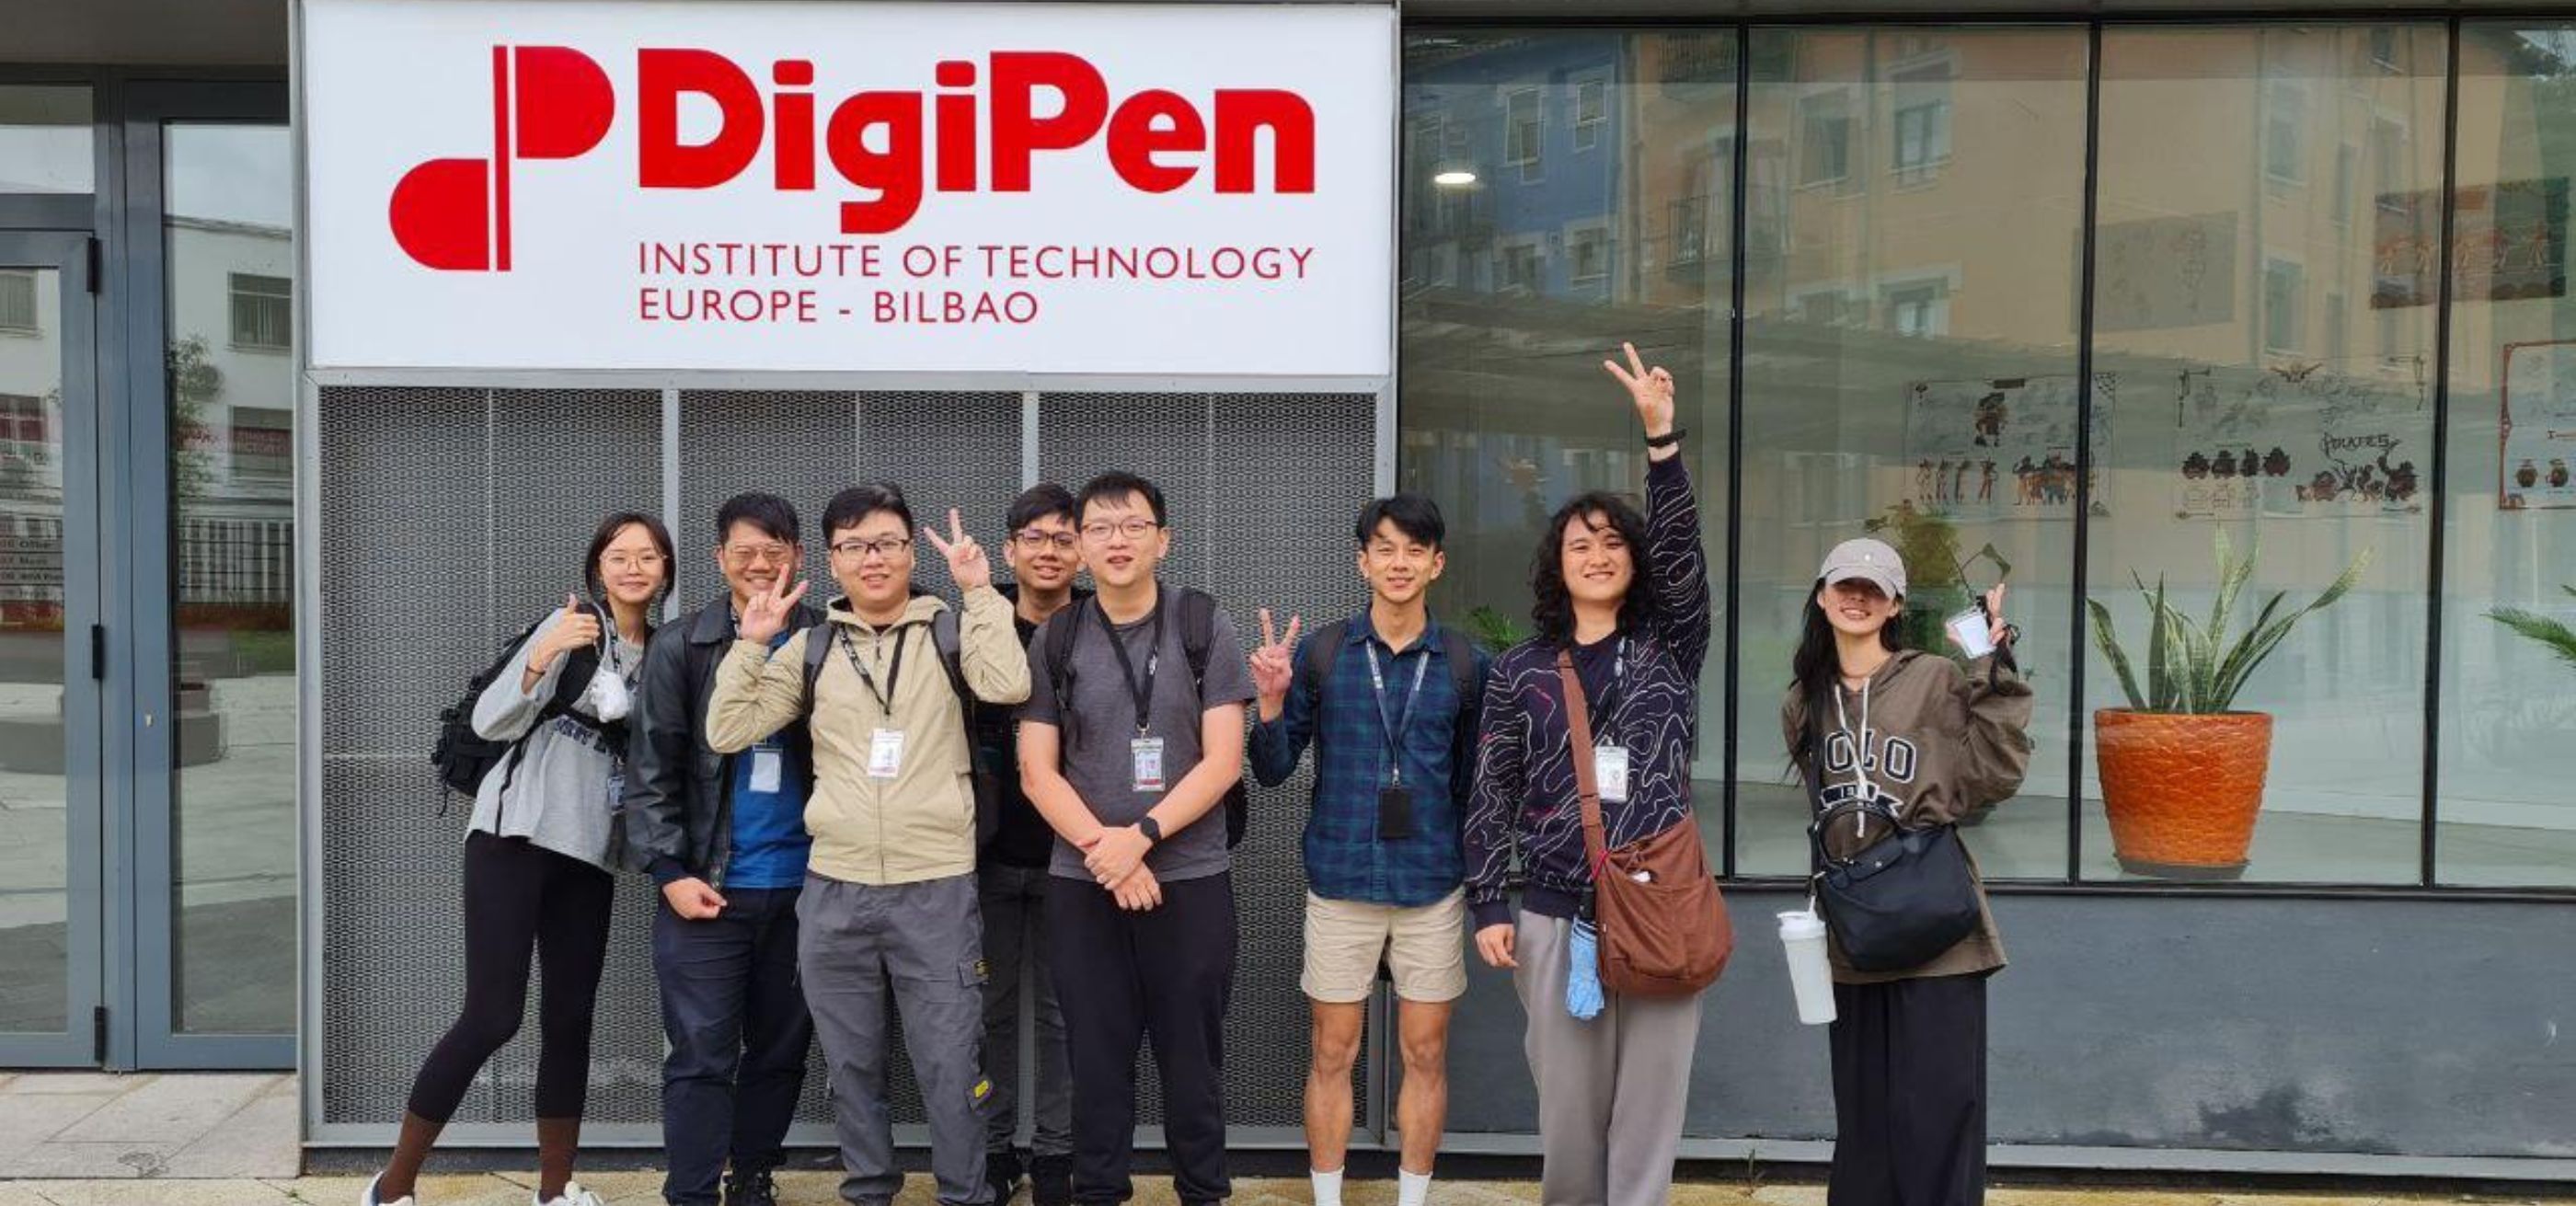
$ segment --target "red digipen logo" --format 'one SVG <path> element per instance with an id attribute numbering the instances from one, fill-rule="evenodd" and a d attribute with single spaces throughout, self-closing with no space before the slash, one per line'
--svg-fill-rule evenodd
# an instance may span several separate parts
<path id="1" fill-rule="evenodd" d="M 1216 89 L 1208 111 L 1169 90 L 1149 89 L 1114 98 L 1097 66 L 1076 54 L 1054 51 L 992 52 L 985 61 L 947 60 L 934 65 L 935 91 L 859 90 L 825 109 L 811 90 L 817 73 L 810 59 L 771 62 L 767 96 L 754 74 L 719 53 L 702 49 L 648 48 L 637 51 L 637 187 L 703 191 L 733 184 L 768 150 L 771 189 L 781 193 L 813 192 L 825 163 L 842 182 L 871 196 L 838 203 L 838 230 L 849 235 L 885 234 L 911 221 L 929 193 L 1032 192 L 1032 161 L 1043 154 L 1075 151 L 1105 137 L 1105 158 L 1122 184 L 1144 194 L 1166 194 L 1187 186 L 1207 167 L 1218 195 L 1258 192 L 1262 134 L 1268 134 L 1269 192 L 1314 193 L 1316 133 L 1313 109 L 1299 93 L 1276 89 Z M 510 166 L 514 160 L 577 158 L 599 144 L 611 124 L 616 102 L 607 77 L 590 57 L 566 47 L 494 47 L 494 150 L 491 159 L 436 159 L 414 168 L 395 188 L 391 217 L 396 240 L 418 262 L 435 270 L 510 270 Z M 689 96 L 714 109 L 718 125 L 702 142 L 683 140 L 679 113 Z"/>
<path id="2" fill-rule="evenodd" d="M 397 243 L 417 262 L 434 270 L 505 271 L 511 270 L 511 167 L 514 160 L 558 160 L 578 157 L 596 147 L 607 134 L 615 108 L 609 79 L 595 61 L 576 50 L 552 46 L 492 47 L 493 149 L 490 158 L 437 158 L 414 167 L 395 185 L 390 204 L 390 225 Z"/>

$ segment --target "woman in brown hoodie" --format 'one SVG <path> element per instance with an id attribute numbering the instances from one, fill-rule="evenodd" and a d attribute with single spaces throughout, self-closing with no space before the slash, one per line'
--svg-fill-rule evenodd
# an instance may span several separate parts
<path id="1" fill-rule="evenodd" d="M 1909 829 L 1951 823 L 2016 791 L 2028 764 L 2032 693 L 2016 670 L 2000 584 L 1984 600 L 1995 652 L 1962 668 L 1946 657 L 1903 648 L 1897 623 L 1907 582 L 1900 557 L 1885 543 L 1861 538 L 1835 547 L 1821 568 L 1782 711 L 1783 738 L 1802 772 L 1812 772 L 1826 807 L 1851 799 L 1878 799 Z M 1965 1206 L 1983 1201 L 1985 1134 L 1985 979 L 2006 961 L 1980 885 L 1978 929 L 1918 968 L 1861 973 L 1833 948 L 1837 1019 L 1830 1028 L 1837 1134 L 1829 1206 Z M 1855 832 L 1823 834 L 1826 846 L 1840 854 L 1864 844 Z"/>

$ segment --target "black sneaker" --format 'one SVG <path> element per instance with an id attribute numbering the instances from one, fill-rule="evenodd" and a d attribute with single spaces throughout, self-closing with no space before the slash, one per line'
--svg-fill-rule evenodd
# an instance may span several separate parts
<path id="1" fill-rule="evenodd" d="M 1032 1159 L 1030 1172 L 1033 1206 L 1072 1206 L 1073 1196 L 1071 1178 L 1072 1158 L 1068 1155 L 1041 1155 Z"/>
<path id="2" fill-rule="evenodd" d="M 724 1183 L 723 1196 L 724 1206 L 777 1206 L 776 1192 L 771 1172 L 765 1171 L 729 1173 Z"/>
<path id="3" fill-rule="evenodd" d="M 1002 1206 L 1011 1201 L 1016 1192 L 1023 1173 L 1022 1161 L 1016 1151 L 1006 1149 L 987 1152 L 987 1182 L 991 1189 L 991 1206 Z"/>

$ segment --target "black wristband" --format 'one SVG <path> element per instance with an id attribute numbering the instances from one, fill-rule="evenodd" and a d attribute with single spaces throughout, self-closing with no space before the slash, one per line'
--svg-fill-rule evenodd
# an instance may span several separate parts
<path id="1" fill-rule="evenodd" d="M 1644 442 L 1647 447 L 1658 449 L 1678 444 L 1687 433 L 1687 429 L 1677 428 L 1664 435 L 1647 437 Z"/>
<path id="2" fill-rule="evenodd" d="M 1141 818 L 1137 824 L 1138 831 L 1154 846 L 1159 846 L 1164 837 L 1158 821 L 1149 814 Z"/>

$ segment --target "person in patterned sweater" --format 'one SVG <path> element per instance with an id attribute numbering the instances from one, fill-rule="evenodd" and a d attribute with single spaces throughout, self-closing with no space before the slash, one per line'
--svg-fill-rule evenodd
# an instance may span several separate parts
<path id="1" fill-rule="evenodd" d="M 1557 654 L 1569 650 L 1593 716 L 1595 752 L 1607 841 L 1613 848 L 1693 821 L 1690 773 L 1698 716 L 1697 686 L 1711 638 L 1711 599 L 1698 512 L 1679 447 L 1672 375 L 1661 367 L 1647 368 L 1629 344 L 1624 365 L 1604 363 L 1631 395 L 1648 447 L 1646 516 L 1612 493 L 1583 494 L 1554 513 L 1533 562 L 1535 637 L 1503 653 L 1487 679 L 1475 776 L 1465 828 L 1467 895 L 1480 957 L 1510 971 L 1529 1022 L 1524 1045 L 1538 1089 L 1544 1202 L 1639 1206 L 1666 1201 L 1677 1152 L 1701 1010 L 1699 995 L 1647 999 L 1610 995 L 1598 1015 L 1583 1021 L 1569 1013 L 1566 990 L 1575 922 L 1590 915 L 1592 896 Z M 1525 881 L 1516 917 L 1506 890 L 1516 847 Z"/>

